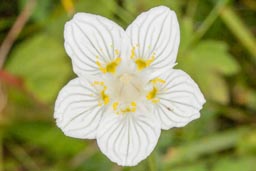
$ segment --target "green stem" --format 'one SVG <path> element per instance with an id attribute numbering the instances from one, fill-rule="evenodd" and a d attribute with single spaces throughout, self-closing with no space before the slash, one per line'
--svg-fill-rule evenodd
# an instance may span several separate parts
<path id="1" fill-rule="evenodd" d="M 21 162 L 24 167 L 28 170 L 38 171 L 40 170 L 36 163 L 34 161 L 27 153 L 23 148 L 18 146 L 19 145 L 8 144 L 8 147 L 7 145 L 8 151 L 9 149 L 11 153 L 15 156 L 17 160 Z"/>
<path id="2" fill-rule="evenodd" d="M 256 61 L 256 40 L 254 36 L 249 30 L 239 17 L 234 11 L 233 9 L 227 6 L 222 10 L 220 14 L 221 18 L 226 25 L 236 37 L 248 51 L 252 56 L 254 61 Z"/>
<path id="3" fill-rule="evenodd" d="M 219 0 L 218 2 L 210 13 L 203 22 L 197 30 L 194 37 L 193 41 L 190 43 L 194 44 L 194 43 L 199 41 L 204 35 L 212 25 L 218 17 L 223 8 L 228 4 L 230 0 Z"/>
<path id="4" fill-rule="evenodd" d="M 149 157 L 147 161 L 148 161 L 149 170 L 152 171 L 156 171 L 157 169 L 156 160 L 155 156 L 155 152 L 152 152 L 152 153 Z"/>
<path id="5" fill-rule="evenodd" d="M 253 127 L 241 127 L 235 129 L 229 130 L 218 134 L 212 135 L 190 143 L 182 145 L 183 146 L 175 147 L 171 148 L 163 160 L 164 160 L 165 167 L 168 168 L 181 163 L 187 162 L 192 162 L 203 156 L 213 154 L 219 152 L 223 150 L 232 148 L 237 145 L 246 132 L 250 131 Z"/>
<path id="6" fill-rule="evenodd" d="M 3 141 L 2 136 L 0 131 L 0 171 L 3 171 L 4 169 L 3 163 L 4 165 L 3 158 Z"/>
<path id="7" fill-rule="evenodd" d="M 186 16 L 193 19 L 195 15 L 197 8 L 198 4 L 198 0 L 192 0 L 188 1 L 188 3 L 186 12 Z"/>

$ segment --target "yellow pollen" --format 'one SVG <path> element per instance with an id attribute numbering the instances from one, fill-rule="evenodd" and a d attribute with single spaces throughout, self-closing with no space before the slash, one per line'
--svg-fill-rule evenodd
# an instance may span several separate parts
<path id="1" fill-rule="evenodd" d="M 99 81 L 94 81 L 92 84 L 92 86 L 94 86 L 98 85 L 103 87 L 103 90 L 106 90 L 107 88 L 107 86 L 103 83 L 105 82 Z"/>
<path id="2" fill-rule="evenodd" d="M 155 86 L 154 86 L 152 90 L 148 93 L 146 97 L 148 100 L 152 100 L 156 97 L 158 90 Z"/>
<path id="3" fill-rule="evenodd" d="M 110 73 L 115 73 L 117 67 L 121 61 L 121 58 L 119 57 L 118 56 L 115 60 L 107 64 L 105 68 L 99 61 L 96 61 L 96 63 L 99 68 L 101 72 L 105 73 L 109 72 Z"/>
<path id="4" fill-rule="evenodd" d="M 114 51 L 116 55 L 119 55 L 120 53 L 118 49 L 115 49 Z"/>
<path id="5" fill-rule="evenodd" d="M 152 102 L 153 103 L 155 104 L 161 101 L 160 100 L 159 98 L 156 98 L 151 100 Z"/>
<path id="6" fill-rule="evenodd" d="M 105 90 L 102 90 L 101 93 L 101 97 L 103 101 L 104 105 L 108 104 L 110 100 L 108 95 L 106 93 L 105 95 Z"/>
<path id="7" fill-rule="evenodd" d="M 120 106 L 119 102 L 114 102 L 112 106 L 114 111 L 115 111 L 116 114 L 124 114 L 132 112 L 136 112 L 136 108 L 137 106 L 136 102 L 132 102 L 128 105 L 124 107 L 124 108 Z"/>
<path id="8" fill-rule="evenodd" d="M 166 81 L 162 79 L 158 78 L 156 78 L 150 81 L 154 84 L 159 83 L 163 84 L 167 82 Z"/>
<path id="9" fill-rule="evenodd" d="M 131 52 L 130 58 L 136 63 L 137 67 L 138 70 L 140 71 L 147 67 L 149 67 L 151 64 L 155 59 L 155 57 L 156 53 L 154 52 L 153 52 L 151 57 L 150 58 L 146 60 L 140 57 L 136 57 L 135 50 L 136 48 L 140 48 L 139 47 L 138 43 L 135 48 L 135 46 L 132 47 Z M 150 48 L 151 46 L 149 45 L 148 47 Z"/>
<path id="10" fill-rule="evenodd" d="M 114 102 L 112 106 L 114 111 L 116 111 L 118 107 L 119 103 L 118 102 Z"/>
<path id="11" fill-rule="evenodd" d="M 131 55 L 130 58 L 133 59 L 135 58 L 135 47 L 133 46 L 131 51 Z"/>
<path id="12" fill-rule="evenodd" d="M 131 106 L 134 107 L 138 106 L 137 105 L 136 102 L 131 102 Z"/>
<path id="13" fill-rule="evenodd" d="M 96 89 L 97 90 L 101 93 L 99 94 L 100 98 L 98 102 L 98 106 L 107 105 L 110 101 L 110 100 L 109 96 L 105 93 L 107 89 L 107 86 L 103 83 L 105 82 L 99 81 L 95 81 L 92 83 L 92 87 L 93 85 Z"/>
<path id="14" fill-rule="evenodd" d="M 155 60 L 155 56 L 153 54 L 149 59 L 145 60 L 141 58 L 136 59 L 135 62 L 137 65 L 137 69 L 140 71 L 147 67 L 149 67 L 154 60 Z"/>
<path id="15" fill-rule="evenodd" d="M 153 89 L 150 91 L 148 93 L 146 97 L 146 98 L 152 102 L 153 104 L 154 102 L 154 104 L 159 102 L 160 100 L 160 99 L 156 97 L 158 92 L 159 92 L 158 87 L 157 89 L 158 85 L 157 83 L 163 84 L 167 82 L 166 81 L 160 78 L 156 78 L 152 80 L 151 81 L 152 85 L 153 83 Z"/>
<path id="16" fill-rule="evenodd" d="M 96 61 L 96 63 L 99 68 L 101 72 L 106 73 L 107 72 L 106 69 L 106 67 L 105 69 L 99 61 Z"/>
<path id="17" fill-rule="evenodd" d="M 146 62 L 142 59 L 138 59 L 136 60 L 135 61 L 135 62 L 137 65 L 138 70 L 141 70 L 147 67 Z"/>

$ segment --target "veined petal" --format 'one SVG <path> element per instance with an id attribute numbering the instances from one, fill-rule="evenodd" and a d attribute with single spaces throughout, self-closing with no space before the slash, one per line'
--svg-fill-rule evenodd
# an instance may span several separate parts
<path id="1" fill-rule="evenodd" d="M 175 12 L 171 11 L 168 7 L 160 6 L 150 9 L 149 11 L 145 12 L 138 16 L 132 24 L 128 26 L 126 32 L 130 38 L 133 47 L 131 50 L 131 57 L 137 64 L 139 69 L 143 69 L 149 66 L 154 69 L 159 69 L 165 67 L 172 67 L 176 60 L 177 53 L 179 45 L 180 39 L 180 35 L 179 26 Z"/>
<path id="2" fill-rule="evenodd" d="M 60 92 L 57 98 L 55 106 L 54 116 L 56 120 L 58 128 L 61 128 L 65 135 L 77 138 L 83 138 L 94 139 L 96 134 L 97 129 L 105 109 L 103 105 L 99 105 L 98 101 L 99 99 L 98 93 L 93 86 L 92 87 L 89 83 L 85 84 L 85 81 L 82 81 L 78 78 L 77 78 L 70 81 Z"/>
<path id="3" fill-rule="evenodd" d="M 159 102 L 155 104 L 155 113 L 158 117 L 161 122 L 162 129 L 168 129 L 174 127 L 179 127 L 184 126 L 191 121 L 200 117 L 200 111 L 205 101 L 204 97 L 196 83 L 192 80 L 190 76 L 184 72 L 180 70 L 175 70 L 170 70 L 160 77 L 160 78 L 166 82 L 160 86 L 156 96 L 159 100 Z"/>
<path id="4" fill-rule="evenodd" d="M 121 52 L 122 44 L 126 41 L 122 41 L 122 38 L 125 32 L 122 28 L 115 23 L 108 19 L 100 16 L 86 13 L 77 13 L 70 21 L 65 24 L 64 39 L 65 37 L 65 47 L 66 51 L 72 60 L 74 72 L 78 75 L 90 74 L 95 75 L 100 74 L 98 73 L 114 72 L 121 59 L 119 58 L 122 56 Z"/>
<path id="5" fill-rule="evenodd" d="M 160 123 L 156 121 L 154 115 L 147 113 L 137 113 L 128 113 L 124 115 L 119 115 L 111 113 L 106 114 L 103 118 L 97 133 L 97 141 L 98 145 L 103 153 L 111 160 L 119 165 L 126 166 L 133 166 L 137 164 L 142 160 L 146 158 L 153 150 L 158 140 L 161 131 L 160 127 Z"/>

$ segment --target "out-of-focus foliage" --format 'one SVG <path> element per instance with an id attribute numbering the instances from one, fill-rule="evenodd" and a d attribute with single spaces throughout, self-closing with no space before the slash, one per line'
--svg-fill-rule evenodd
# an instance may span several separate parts
<path id="1" fill-rule="evenodd" d="M 70 75 L 71 69 L 63 49 L 62 43 L 53 38 L 45 33 L 40 33 L 42 34 L 37 34 L 30 38 L 24 41 L 24 43 L 17 46 L 10 57 L 10 59 L 6 65 L 6 69 L 13 74 L 17 76 L 22 78 L 26 87 L 40 100 L 44 102 L 53 102 L 58 92 Z"/>
<path id="2" fill-rule="evenodd" d="M 0 73 L 0 171 L 78 171 L 82 170 L 89 171 L 127 171 L 156 170 L 165 171 L 255 171 L 256 149 L 256 43 L 255 37 L 256 31 L 256 4 L 254 0 L 239 0 L 235 1 L 223 0 L 159 0 L 155 1 L 147 0 L 99 0 L 95 1 L 87 0 L 37 0 L 37 4 L 32 15 L 13 46 L 3 68 Z M 87 12 L 101 15 L 111 19 L 125 27 L 141 12 L 158 5 L 166 5 L 177 12 L 181 31 L 181 41 L 176 68 L 180 68 L 188 72 L 199 85 L 208 101 L 201 112 L 201 118 L 182 128 L 163 131 L 157 146 L 153 153 L 136 167 L 120 167 L 108 160 L 99 150 L 94 140 L 80 140 L 67 137 L 56 127 L 53 117 L 53 108 L 55 99 L 58 92 L 74 75 L 71 66 L 71 62 L 65 52 L 63 42 L 63 33 L 64 25 L 72 16 L 71 12 Z M 10 0 L 0 2 L 0 42 L 2 42 L 19 14 L 28 0 Z"/>
<path id="3" fill-rule="evenodd" d="M 221 103 L 228 103 L 229 99 L 228 94 L 228 88 L 222 76 L 227 76 L 232 75 L 238 72 L 239 66 L 233 58 L 228 52 L 228 45 L 224 41 L 220 41 L 211 39 L 207 40 L 203 40 L 197 43 L 191 44 L 189 43 L 193 41 L 193 35 L 195 35 L 193 30 L 193 25 L 192 21 L 188 19 L 181 20 L 181 33 L 182 37 L 181 41 L 180 56 L 178 59 L 179 66 L 189 73 L 194 76 L 193 78 L 198 82 L 203 92 L 209 99 L 214 100 Z"/>

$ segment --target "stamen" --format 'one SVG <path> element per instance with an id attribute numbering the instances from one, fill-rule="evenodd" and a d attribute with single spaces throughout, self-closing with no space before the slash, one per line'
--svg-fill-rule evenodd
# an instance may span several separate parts
<path id="1" fill-rule="evenodd" d="M 115 73 L 117 67 L 121 61 L 121 58 L 119 57 L 117 58 L 112 62 L 108 64 L 107 64 L 106 68 L 106 72 Z"/>
<path id="2" fill-rule="evenodd" d="M 114 111 L 117 111 L 119 103 L 120 102 L 114 102 L 112 106 Z"/>
<path id="3" fill-rule="evenodd" d="M 133 59 L 135 58 L 135 47 L 133 46 L 131 51 L 131 55 L 130 58 Z"/>
<path id="4" fill-rule="evenodd" d="M 137 65 L 137 69 L 140 71 L 147 67 L 149 67 L 152 62 L 153 62 L 155 58 L 153 55 L 150 59 L 146 60 L 139 58 L 135 60 L 135 62 Z"/>
<path id="5" fill-rule="evenodd" d="M 137 105 L 136 102 L 131 102 L 130 104 L 126 105 L 121 104 L 121 106 L 119 102 L 114 102 L 112 106 L 115 113 L 119 115 L 120 114 L 125 114 L 133 112 L 136 112 Z"/>
<path id="6" fill-rule="evenodd" d="M 153 85 L 153 87 L 151 91 L 149 91 L 146 97 L 146 98 L 152 102 L 153 104 L 154 102 L 154 104 L 159 102 L 160 100 L 160 99 L 156 97 L 159 91 L 158 87 L 160 83 L 161 84 L 165 84 L 166 82 L 166 81 L 160 78 L 156 78 L 150 81 Z"/>
<path id="7" fill-rule="evenodd" d="M 104 67 L 102 63 L 99 62 L 101 61 L 96 61 L 96 63 L 99 68 L 101 72 L 105 73 L 109 72 L 110 73 L 115 73 L 117 67 L 121 61 L 121 58 L 119 57 L 118 56 L 115 60 L 109 63 Z"/>
<path id="8" fill-rule="evenodd" d="M 155 86 L 154 86 L 152 90 L 148 93 L 146 97 L 148 100 L 152 100 L 156 97 L 158 90 Z"/>
<path id="9" fill-rule="evenodd" d="M 117 54 L 117 57 L 120 53 L 118 49 L 115 49 L 114 51 L 116 56 Z"/>
<path id="10" fill-rule="evenodd" d="M 135 54 L 135 49 L 140 47 L 139 46 L 137 43 L 136 47 L 134 46 L 132 47 L 131 52 L 130 58 L 136 63 L 137 67 L 138 70 L 140 71 L 149 66 L 150 66 L 150 65 L 155 59 L 155 54 L 156 56 L 155 52 L 153 52 L 151 57 L 150 58 L 146 60 L 140 57 L 136 57 Z M 150 48 L 151 46 L 149 45 L 148 47 Z"/>
<path id="11" fill-rule="evenodd" d="M 110 98 L 109 97 L 106 93 L 107 87 L 104 83 L 105 82 L 99 81 L 95 81 L 92 83 L 92 87 L 93 85 L 96 89 L 96 90 L 100 92 L 99 97 L 100 95 L 100 99 L 98 100 L 98 104 L 99 106 L 106 105 L 110 102 Z"/>
<path id="12" fill-rule="evenodd" d="M 166 83 L 166 81 L 160 78 L 156 78 L 150 81 L 152 82 L 150 83 L 154 84 L 161 83 L 162 84 Z"/>
<path id="13" fill-rule="evenodd" d="M 110 100 L 108 94 L 107 96 L 104 89 L 102 92 L 101 90 L 101 97 L 104 103 L 104 105 L 108 104 Z"/>

